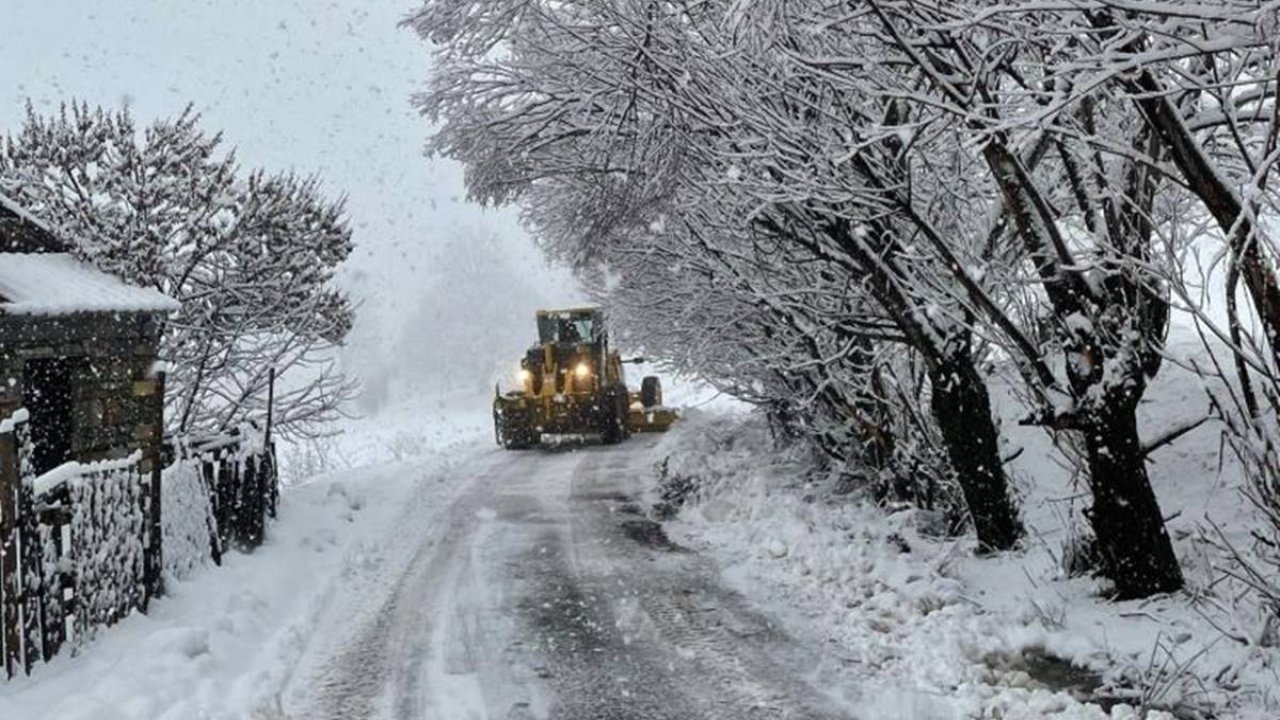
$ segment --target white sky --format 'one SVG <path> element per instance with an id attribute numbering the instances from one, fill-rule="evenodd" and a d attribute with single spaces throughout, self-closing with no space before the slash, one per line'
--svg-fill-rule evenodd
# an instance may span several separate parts
<path id="1" fill-rule="evenodd" d="M 330 194 L 347 194 L 357 246 L 342 281 L 364 304 L 353 342 L 354 357 L 383 359 L 401 344 L 407 317 L 431 316 L 433 284 L 449 274 L 450 245 L 481 243 L 492 250 L 492 261 L 519 272 L 537 296 L 504 297 L 502 285 L 474 289 L 476 302 L 515 306 L 516 316 L 529 319 L 518 327 L 493 329 L 495 333 L 517 336 L 516 348 L 531 340 L 534 303 L 566 304 L 576 299 L 563 273 L 548 271 L 515 223 L 513 211 L 485 211 L 464 201 L 460 168 L 449 162 L 425 159 L 420 151 L 429 128 L 409 105 L 409 95 L 424 86 L 429 68 L 429 49 L 411 32 L 396 25 L 413 7 L 413 0 L 109 0 L 4 0 L 0 39 L 0 133 L 18 130 L 28 97 L 39 111 L 55 111 L 62 100 L 81 99 L 100 105 L 130 104 L 140 124 L 177 113 L 190 102 L 202 113 L 206 130 L 221 130 L 243 166 L 320 173 Z M 448 334 L 450 326 L 421 331 Z"/>

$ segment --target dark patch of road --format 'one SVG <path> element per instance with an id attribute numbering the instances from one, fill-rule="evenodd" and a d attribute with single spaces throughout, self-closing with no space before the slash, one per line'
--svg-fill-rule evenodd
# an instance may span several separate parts
<path id="1" fill-rule="evenodd" d="M 553 697 L 548 717 L 558 720 L 657 720 L 699 718 L 710 720 L 811 720 L 843 718 L 818 691 L 801 680 L 816 659 L 735 594 L 720 587 L 713 564 L 670 540 L 661 524 L 645 518 L 626 483 L 637 484 L 625 454 L 601 451 L 585 453 L 566 506 L 567 526 L 559 532 L 548 529 L 521 562 L 535 579 L 519 611 L 537 642 Z"/>
<path id="2" fill-rule="evenodd" d="M 642 545 L 668 551 L 684 550 L 671 541 L 660 523 L 650 520 L 625 520 L 620 523 L 621 529 L 628 538 Z"/>
<path id="3" fill-rule="evenodd" d="M 546 664 L 542 674 L 554 691 L 554 700 L 548 716 L 560 720 L 673 720 L 707 716 L 688 699 L 672 691 L 674 683 L 667 670 L 618 631 L 618 620 L 610 607 L 616 591 L 582 584 L 570 569 L 557 538 L 548 536 L 527 559 L 540 577 L 534 593 L 520 607 L 537 639 L 538 649 Z"/>

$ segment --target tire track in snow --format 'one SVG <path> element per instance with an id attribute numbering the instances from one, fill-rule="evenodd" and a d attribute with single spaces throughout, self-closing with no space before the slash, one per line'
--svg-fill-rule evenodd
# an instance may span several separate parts
<path id="1" fill-rule="evenodd" d="M 490 719 L 621 720 L 731 719 L 810 720 L 848 717 L 832 709 L 824 696 L 806 681 L 817 660 L 736 595 L 720 587 L 713 562 L 665 543 L 659 527 L 643 520 L 632 497 L 644 483 L 650 440 L 639 438 L 623 446 L 560 452 L 494 453 L 472 463 L 463 490 L 448 507 L 434 514 L 439 524 L 399 540 L 419 543 L 406 560 L 385 569 L 384 588 L 372 588 L 364 623 L 312 678 L 312 707 L 293 716 L 300 718 Z"/>
<path id="2" fill-rule="evenodd" d="M 508 607 L 510 573 L 494 562 L 507 538 L 499 537 L 515 526 L 498 522 L 503 509 L 526 514 L 537 499 L 520 493 L 521 483 L 508 480 L 525 474 L 527 483 L 536 479 L 523 472 L 518 456 L 493 452 L 472 465 L 462 493 L 438 515 L 439 523 L 416 537 L 388 537 L 388 542 L 418 542 L 411 559 L 387 571 L 395 575 L 388 587 L 365 600 L 378 603 L 341 648 L 309 679 L 308 706 L 294 713 L 294 718 L 466 718 L 517 717 L 542 703 L 536 687 L 536 674 L 522 656 L 522 644 L 508 642 L 512 622 L 503 618 L 515 612 Z M 508 492 L 495 492 L 495 483 Z"/>

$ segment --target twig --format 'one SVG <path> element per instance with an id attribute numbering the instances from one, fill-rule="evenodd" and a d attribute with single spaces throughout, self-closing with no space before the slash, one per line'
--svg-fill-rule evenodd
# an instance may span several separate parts
<path id="1" fill-rule="evenodd" d="M 1194 430 L 1212 418 L 1212 416 L 1205 416 L 1196 420 L 1174 428 L 1157 438 L 1145 444 L 1142 450 L 1142 455 L 1144 459 L 1160 448 L 1171 443 L 1180 437 Z"/>

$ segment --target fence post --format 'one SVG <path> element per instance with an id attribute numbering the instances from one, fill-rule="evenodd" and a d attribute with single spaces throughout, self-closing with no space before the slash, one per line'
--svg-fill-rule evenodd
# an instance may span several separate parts
<path id="1" fill-rule="evenodd" d="M 240 498 L 238 492 L 238 483 L 237 464 L 231 456 L 228 448 L 221 448 L 217 451 L 215 476 L 217 477 L 218 489 L 221 500 L 222 513 L 219 518 L 220 532 L 223 548 L 238 548 L 238 525 Z"/>
<path id="2" fill-rule="evenodd" d="M 279 481 L 274 442 L 268 442 L 265 449 L 264 460 L 268 465 L 267 480 L 267 516 L 275 520 L 278 512 L 279 494 Z"/>
<path id="3" fill-rule="evenodd" d="M 268 389 L 266 423 L 264 438 L 265 445 L 270 446 L 273 421 L 274 393 L 274 387 L 276 375 L 276 370 L 274 366 L 269 369 L 268 380 Z"/>
<path id="4" fill-rule="evenodd" d="M 146 521 L 151 542 L 146 549 L 148 564 L 146 570 L 146 595 L 141 602 L 144 610 L 147 604 L 147 598 L 157 597 L 164 592 L 164 576 L 161 572 L 164 567 L 164 519 L 161 515 L 164 506 L 163 497 L 164 488 L 160 487 L 161 467 L 165 463 L 161 459 L 161 445 L 164 441 L 164 407 L 165 373 L 161 370 L 156 375 L 155 395 L 151 396 L 151 412 L 154 417 L 156 431 L 147 447 L 147 454 L 152 463 L 150 467 L 142 466 L 143 473 L 150 470 L 152 482 L 148 483 L 147 513 Z"/>
<path id="5" fill-rule="evenodd" d="M 210 553 L 215 566 L 221 566 L 223 549 L 225 545 L 223 541 L 220 510 L 221 502 L 213 465 L 198 454 L 194 454 L 198 462 L 197 468 L 207 495 L 209 499 L 209 515 Z"/>
<path id="6" fill-rule="evenodd" d="M 266 382 L 266 432 L 262 434 L 262 461 L 269 465 L 266 470 L 259 468 L 262 481 L 262 502 L 266 507 L 265 515 L 275 519 L 275 507 L 279 504 L 279 491 L 278 476 L 275 472 L 275 442 L 271 440 L 271 426 L 275 412 L 275 366 L 269 370 Z M 262 537 L 266 535 L 266 518 L 262 522 Z"/>
<path id="7" fill-rule="evenodd" d="M 248 503 L 247 511 L 245 517 L 243 541 L 246 549 L 256 548 L 261 544 L 265 497 L 263 492 L 264 486 L 261 481 L 260 464 L 260 456 L 256 454 L 247 454 L 241 460 L 243 476 L 242 480 Z"/>
<path id="8" fill-rule="evenodd" d="M 35 510 L 34 479 L 30 462 L 29 426 L 24 422 L 15 425 L 13 435 L 15 444 L 18 470 L 18 495 L 17 512 L 21 570 L 19 580 L 22 585 L 23 629 L 23 650 L 25 669 L 28 675 L 36 663 L 43 659 L 43 628 L 41 623 L 45 594 L 48 590 L 43 574 L 43 548 L 39 531 L 39 519 Z"/>
<path id="9" fill-rule="evenodd" d="M 163 439 L 164 372 L 158 370 L 133 383 L 133 394 L 140 408 L 139 421 L 135 428 L 134 438 L 142 455 L 138 468 L 138 481 L 143 489 L 138 500 L 143 519 L 141 534 L 143 553 L 143 571 L 141 581 L 139 610 L 146 612 L 150 598 L 161 593 L 161 554 L 162 537 L 160 521 L 160 482 L 161 446 Z"/>
<path id="10" fill-rule="evenodd" d="M 19 458 L 15 434 L 11 432 L 0 433 L 0 601 L 0 650 L 0 665 L 4 668 L 7 678 L 16 675 L 22 663 L 20 632 L 20 600 L 18 528 L 18 490 L 20 482 Z"/>

